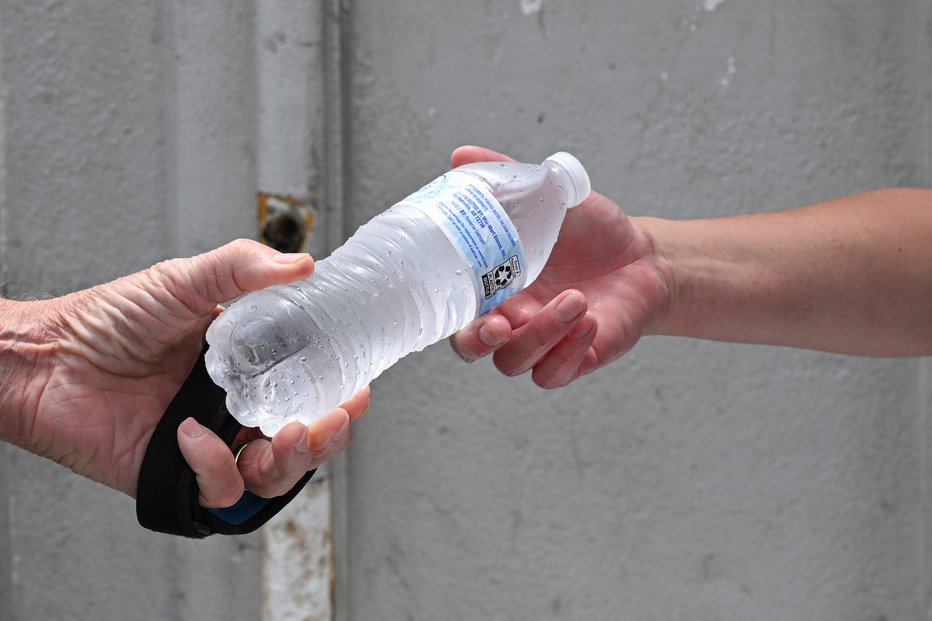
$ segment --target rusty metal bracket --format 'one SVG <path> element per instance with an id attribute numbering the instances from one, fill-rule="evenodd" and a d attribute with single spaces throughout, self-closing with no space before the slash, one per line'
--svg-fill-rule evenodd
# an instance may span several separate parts
<path id="1" fill-rule="evenodd" d="M 308 252 L 308 235 L 312 228 L 314 219 L 312 206 L 307 202 L 288 195 L 258 192 L 258 233 L 261 242 L 282 252 Z"/>

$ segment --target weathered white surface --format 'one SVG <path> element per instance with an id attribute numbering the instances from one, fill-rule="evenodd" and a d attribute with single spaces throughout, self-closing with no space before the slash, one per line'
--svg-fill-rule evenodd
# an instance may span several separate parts
<path id="1" fill-rule="evenodd" d="M 271 621 L 329 621 L 333 614 L 332 590 L 333 582 L 333 547 L 331 522 L 331 486 L 329 477 L 313 480 L 302 494 L 299 502 L 293 502 L 263 529 L 263 549 L 264 619 Z"/>
<path id="2" fill-rule="evenodd" d="M 256 51 L 258 80 L 257 159 L 259 188 L 264 192 L 292 196 L 312 203 L 315 209 L 315 225 L 310 231 L 308 245 L 312 253 L 319 256 L 326 254 L 328 229 L 319 206 L 328 204 L 322 179 L 328 170 L 325 148 L 328 143 L 324 123 L 327 116 L 326 90 L 323 73 L 326 61 L 325 34 L 326 5 L 298 0 L 257 3 Z M 332 519 L 332 482 L 325 468 L 318 472 L 305 492 L 298 496 L 263 532 L 263 618 L 267 621 L 328 621 L 333 617 L 334 555 Z"/>

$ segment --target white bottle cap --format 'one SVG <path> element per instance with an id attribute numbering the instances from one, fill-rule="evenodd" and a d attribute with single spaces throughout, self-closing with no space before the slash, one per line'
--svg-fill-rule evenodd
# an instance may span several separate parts
<path id="1" fill-rule="evenodd" d="M 565 152 L 557 152 L 546 159 L 545 162 L 550 162 L 556 165 L 566 173 L 569 181 L 569 187 L 566 188 L 568 195 L 569 207 L 577 206 L 587 198 L 591 190 L 591 183 L 588 175 L 584 167 L 575 156 Z"/>

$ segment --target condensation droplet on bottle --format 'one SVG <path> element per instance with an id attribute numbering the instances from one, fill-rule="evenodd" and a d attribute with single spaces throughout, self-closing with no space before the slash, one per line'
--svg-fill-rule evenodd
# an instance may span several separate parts
<path id="1" fill-rule="evenodd" d="M 254 305 L 249 308 L 250 313 L 251 312 L 257 312 L 258 308 L 258 307 Z"/>

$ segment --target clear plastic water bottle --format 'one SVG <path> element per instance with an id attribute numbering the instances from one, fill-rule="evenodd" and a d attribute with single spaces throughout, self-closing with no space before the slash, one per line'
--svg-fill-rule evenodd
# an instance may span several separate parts
<path id="1" fill-rule="evenodd" d="M 208 329 L 207 369 L 216 383 L 227 391 L 227 409 L 241 423 L 271 436 L 290 421 L 312 422 L 351 397 L 405 355 L 446 338 L 531 283 L 542 270 L 556 240 L 567 209 L 581 203 L 590 193 L 589 175 L 575 157 L 561 151 L 539 165 L 497 162 L 468 164 L 448 172 L 368 222 L 330 256 L 317 262 L 314 274 L 308 279 L 247 294 L 231 305 Z"/>

